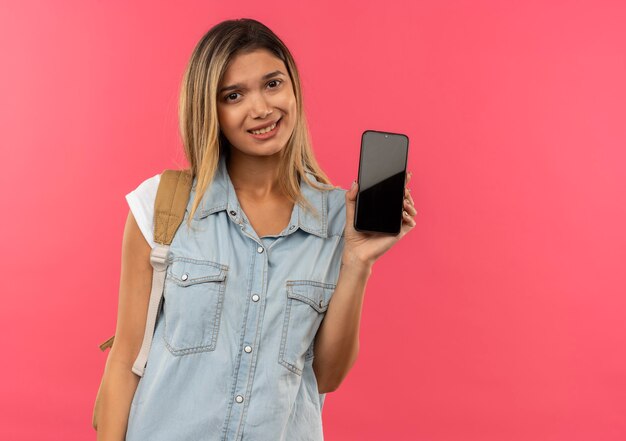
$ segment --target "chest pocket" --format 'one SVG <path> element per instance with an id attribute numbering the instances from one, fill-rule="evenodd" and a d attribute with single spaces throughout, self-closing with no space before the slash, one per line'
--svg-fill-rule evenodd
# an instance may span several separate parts
<path id="1" fill-rule="evenodd" d="M 214 350 L 217 342 L 224 300 L 224 296 L 228 266 L 215 262 L 178 257 L 173 259 L 168 267 L 165 282 L 163 298 L 164 331 L 163 336 L 168 350 L 175 355 L 181 355 Z"/>
<path id="2" fill-rule="evenodd" d="M 286 284 L 286 303 L 283 326 L 279 358 L 279 363 L 296 374 L 301 375 L 305 360 L 313 357 L 313 341 L 327 309 L 336 285 L 308 280 L 288 280 Z"/>

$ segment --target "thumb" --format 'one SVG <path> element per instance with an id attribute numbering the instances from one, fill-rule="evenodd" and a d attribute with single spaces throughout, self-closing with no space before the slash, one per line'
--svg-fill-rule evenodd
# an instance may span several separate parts
<path id="1" fill-rule="evenodd" d="M 356 196 L 358 192 L 358 183 L 355 181 L 353 181 L 351 186 L 349 190 L 347 191 L 346 196 L 348 201 L 353 202 L 356 200 Z"/>
<path id="2" fill-rule="evenodd" d="M 358 184 L 354 180 L 352 185 L 346 193 L 346 214 L 347 224 L 352 225 L 354 219 L 355 207 L 356 196 L 358 191 Z"/>

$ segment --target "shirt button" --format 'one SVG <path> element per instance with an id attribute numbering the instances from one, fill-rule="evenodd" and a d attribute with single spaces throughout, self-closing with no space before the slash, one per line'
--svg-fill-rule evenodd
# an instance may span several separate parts
<path id="1" fill-rule="evenodd" d="M 320 308 L 323 306 L 323 300 L 320 300 L 319 304 Z"/>
<path id="2" fill-rule="evenodd" d="M 255 302 L 258 302 L 259 298 L 259 295 L 255 294 L 252 296 L 252 300 Z"/>
<path id="3" fill-rule="evenodd" d="M 247 345 L 248 346 L 245 346 L 244 350 L 246 353 L 250 353 L 252 350 L 251 346 Z"/>
<path id="4" fill-rule="evenodd" d="M 263 253 L 264 249 L 262 246 L 260 246 L 257 248 L 257 252 L 259 253 Z"/>
<path id="5" fill-rule="evenodd" d="M 244 399 L 243 396 L 239 395 L 237 395 L 235 401 L 238 403 L 242 403 Z"/>
<path id="6" fill-rule="evenodd" d="M 185 281 L 188 279 L 188 274 L 183 274 L 181 278 L 184 282 Z"/>
<path id="7" fill-rule="evenodd" d="M 296 227 L 293 225 L 292 225 L 288 228 L 291 230 L 292 230 Z"/>
<path id="8" fill-rule="evenodd" d="M 229 213 L 233 216 L 236 216 L 236 212 L 233 210 L 232 209 Z"/>

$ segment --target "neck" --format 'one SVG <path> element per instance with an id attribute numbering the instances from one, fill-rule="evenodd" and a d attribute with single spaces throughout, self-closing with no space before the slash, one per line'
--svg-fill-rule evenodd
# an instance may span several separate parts
<path id="1" fill-rule="evenodd" d="M 265 156 L 254 156 L 244 155 L 239 152 L 232 151 L 226 163 L 229 176 L 237 193 L 260 199 L 277 196 L 280 192 L 278 183 L 279 159 L 279 155 Z"/>

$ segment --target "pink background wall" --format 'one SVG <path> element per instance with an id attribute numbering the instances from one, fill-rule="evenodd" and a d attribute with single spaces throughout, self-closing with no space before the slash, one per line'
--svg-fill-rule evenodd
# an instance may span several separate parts
<path id="1" fill-rule="evenodd" d="M 360 358 L 339 391 L 328 394 L 324 412 L 326 440 L 345 440 L 626 440 L 626 203 L 626 26 L 626 5 L 620 1 L 455 1 L 179 2 L 78 1 L 0 2 L 0 144 L 4 166 L 0 177 L 3 242 L 0 285 L 0 440 L 95 440 L 90 424 L 92 406 L 106 357 L 97 347 L 115 328 L 122 231 L 128 207 L 123 196 L 149 176 L 184 163 L 176 126 L 176 102 L 180 78 L 193 46 L 208 28 L 222 19 L 246 16 L 261 20 L 281 36 L 294 53 L 303 77 L 307 110 L 318 159 L 335 183 L 346 188 L 357 173 L 360 133 L 366 129 L 404 132 L 410 136 L 409 169 L 413 170 L 412 193 L 419 211 L 416 229 L 377 263 L 367 289 L 362 324 Z"/>

